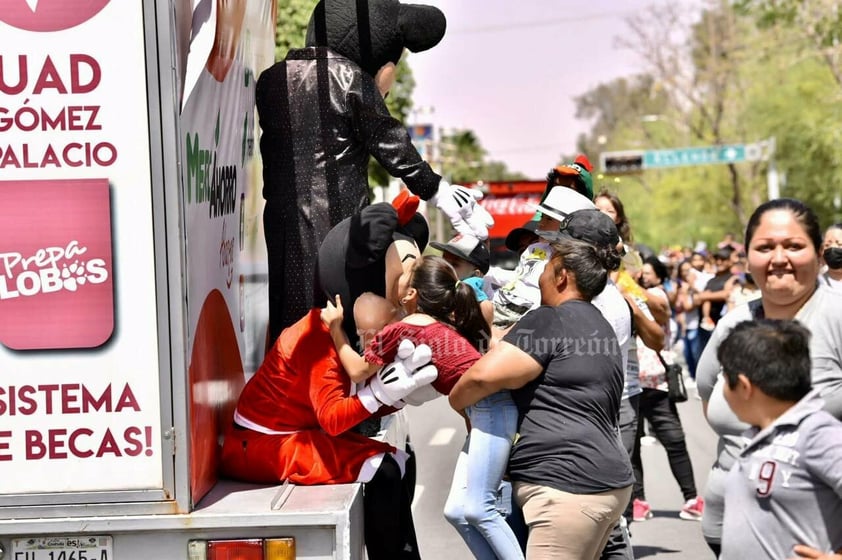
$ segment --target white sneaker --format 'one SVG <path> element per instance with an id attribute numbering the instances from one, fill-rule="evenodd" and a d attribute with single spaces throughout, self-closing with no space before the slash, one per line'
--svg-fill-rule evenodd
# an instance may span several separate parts
<path id="1" fill-rule="evenodd" d="M 640 444 L 643 446 L 650 446 L 655 445 L 657 444 L 657 440 L 654 436 L 645 435 L 640 438 Z"/>

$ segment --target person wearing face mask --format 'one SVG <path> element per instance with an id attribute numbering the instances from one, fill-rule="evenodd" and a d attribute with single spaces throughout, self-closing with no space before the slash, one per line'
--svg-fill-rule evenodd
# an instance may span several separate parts
<path id="1" fill-rule="evenodd" d="M 830 226 L 827 230 L 824 237 L 822 259 L 827 268 L 821 276 L 821 282 L 831 288 L 838 291 L 842 291 L 842 223 L 837 223 Z"/>

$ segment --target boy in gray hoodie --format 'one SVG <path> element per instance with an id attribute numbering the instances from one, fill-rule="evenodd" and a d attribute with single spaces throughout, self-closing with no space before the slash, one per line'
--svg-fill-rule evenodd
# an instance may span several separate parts
<path id="1" fill-rule="evenodd" d="M 727 477 L 721 554 L 719 560 L 744 560 L 748 558 L 805 558 L 842 560 L 842 423 L 821 409 L 823 402 L 816 390 L 811 390 L 809 342 L 810 332 L 796 321 L 757 320 L 739 323 L 720 345 L 717 354 L 725 378 L 724 397 L 738 418 L 753 427 L 744 435 L 751 441 L 741 451 Z"/>

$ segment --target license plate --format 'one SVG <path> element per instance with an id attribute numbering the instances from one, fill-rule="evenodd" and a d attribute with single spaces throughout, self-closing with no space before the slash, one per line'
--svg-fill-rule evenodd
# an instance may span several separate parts
<path id="1" fill-rule="evenodd" d="M 112 537 L 108 536 L 63 536 L 23 538 L 13 539 L 11 548 L 12 554 L 10 560 L 113 560 L 112 549 Z"/>

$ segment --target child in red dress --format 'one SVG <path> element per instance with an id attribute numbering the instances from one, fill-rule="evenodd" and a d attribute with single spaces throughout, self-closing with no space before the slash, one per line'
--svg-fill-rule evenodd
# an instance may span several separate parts
<path id="1" fill-rule="evenodd" d="M 402 340 L 410 340 L 416 347 L 425 343 L 432 350 L 432 361 L 438 371 L 438 378 L 431 384 L 439 394 L 447 394 L 463 372 L 478 359 L 488 340 L 489 328 L 483 317 L 472 288 L 458 280 L 452 267 L 440 257 L 427 256 L 420 259 L 413 272 L 408 286 L 400 301 L 403 309 L 408 314 L 396 322 L 381 318 L 382 328 L 365 347 L 364 355 L 360 356 L 350 345 L 342 329 L 343 310 L 341 301 L 337 297 L 336 306 L 330 303 L 321 311 L 321 318 L 329 328 L 343 367 L 353 381 L 359 382 L 371 376 L 384 365 L 393 362 Z M 358 299 L 354 309 L 358 330 L 364 315 L 379 315 L 393 319 L 398 317 L 389 313 L 386 302 L 380 302 L 376 296 Z M 364 328 L 362 335 L 377 329 Z"/>

